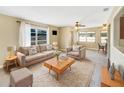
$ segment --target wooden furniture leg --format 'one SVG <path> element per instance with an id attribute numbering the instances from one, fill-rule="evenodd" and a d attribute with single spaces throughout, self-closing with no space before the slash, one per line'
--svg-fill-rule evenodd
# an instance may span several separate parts
<path id="1" fill-rule="evenodd" d="M 8 63 L 9 62 L 6 62 L 7 72 L 9 68 L 8 65 L 9 67 Z"/>
<path id="2" fill-rule="evenodd" d="M 59 73 L 56 73 L 57 76 L 56 77 L 57 80 L 59 80 Z"/>
<path id="3" fill-rule="evenodd" d="M 50 68 L 49 70 L 49 75 L 50 73 Z"/>
<path id="4" fill-rule="evenodd" d="M 17 61 L 15 59 L 15 64 L 17 68 Z"/>
<path id="5" fill-rule="evenodd" d="M 69 67 L 70 69 L 71 72 L 71 66 Z"/>

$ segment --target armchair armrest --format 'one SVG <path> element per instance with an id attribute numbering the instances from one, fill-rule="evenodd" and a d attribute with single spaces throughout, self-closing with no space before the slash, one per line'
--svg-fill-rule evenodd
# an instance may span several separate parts
<path id="1" fill-rule="evenodd" d="M 85 58 L 86 52 L 86 47 L 82 47 L 84 48 L 80 48 L 79 52 L 80 58 Z"/>
<path id="2" fill-rule="evenodd" d="M 19 66 L 22 66 L 23 67 L 26 61 L 25 62 L 25 57 L 26 57 L 23 53 L 19 52 L 17 52 L 17 58 Z"/>
<path id="3" fill-rule="evenodd" d="M 68 55 L 68 52 L 72 51 L 72 47 L 68 47 L 67 49 L 66 47 L 66 52 Z"/>

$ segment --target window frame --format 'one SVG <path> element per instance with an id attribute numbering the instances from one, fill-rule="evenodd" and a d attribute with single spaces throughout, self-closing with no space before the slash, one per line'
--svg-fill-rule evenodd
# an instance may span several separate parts
<path id="1" fill-rule="evenodd" d="M 31 29 L 35 29 L 35 35 L 36 33 L 35 38 L 34 42 L 35 40 L 35 44 L 32 44 L 32 39 L 31 42 L 31 46 L 34 45 L 40 45 L 49 44 L 49 30 L 47 28 L 35 27 L 31 27 L 30 32 L 31 30 Z M 46 43 L 40 44 L 38 44 L 38 43 L 38 30 L 45 31 L 46 31 L 46 41 L 45 39 Z M 41 41 L 45 41 L 43 40 L 41 40 Z M 31 37 L 32 37 L 32 36 L 31 35 Z M 39 40 L 39 41 L 40 41 L 40 40 Z"/>
<path id="2" fill-rule="evenodd" d="M 81 31 L 79 32 L 78 33 L 78 41 L 81 42 L 87 42 L 87 39 L 86 32 Z M 80 33 L 85 33 L 85 41 L 80 41 Z"/>
<path id="3" fill-rule="evenodd" d="M 100 41 L 102 44 L 107 43 L 107 42 L 108 41 L 104 42 L 101 41 L 103 40 L 103 41 L 105 40 L 104 38 L 104 40 L 103 39 L 102 38 L 101 34 L 104 33 L 106 33 L 106 37 L 103 37 L 107 39 L 108 39 L 108 32 L 106 31 L 101 31 L 100 34 Z"/>
<path id="4" fill-rule="evenodd" d="M 87 31 L 89 32 L 85 31 L 82 31 L 78 32 L 78 40 L 79 42 L 88 43 L 95 43 L 96 41 L 96 32 L 92 31 Z M 88 39 L 88 33 L 94 33 L 95 34 L 94 38 L 95 38 L 93 42 L 89 41 L 88 41 L 87 37 Z M 82 32 L 86 34 L 86 40 L 85 41 L 81 41 L 80 38 L 80 32 Z"/>

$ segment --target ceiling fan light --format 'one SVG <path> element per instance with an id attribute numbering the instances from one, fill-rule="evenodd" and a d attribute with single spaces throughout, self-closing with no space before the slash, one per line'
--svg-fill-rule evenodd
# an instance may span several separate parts
<path id="1" fill-rule="evenodd" d="M 76 31 L 79 31 L 79 27 L 77 26 L 75 26 Z"/>
<path id="2" fill-rule="evenodd" d="M 105 30 L 107 30 L 107 24 L 103 24 L 103 25 L 102 29 Z"/>

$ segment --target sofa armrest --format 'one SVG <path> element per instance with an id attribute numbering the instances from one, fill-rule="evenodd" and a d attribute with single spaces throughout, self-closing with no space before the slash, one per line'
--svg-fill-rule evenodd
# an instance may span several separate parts
<path id="1" fill-rule="evenodd" d="M 26 57 L 23 53 L 19 52 L 17 52 L 17 58 L 19 66 L 23 67 L 24 66 L 26 61 L 25 62 L 25 57 Z"/>
<path id="2" fill-rule="evenodd" d="M 67 49 L 66 47 L 66 52 L 68 55 L 68 52 L 72 51 L 72 47 L 68 47 Z"/>
<path id="3" fill-rule="evenodd" d="M 80 58 L 85 58 L 86 54 L 86 47 L 84 47 L 80 49 L 79 52 Z"/>

